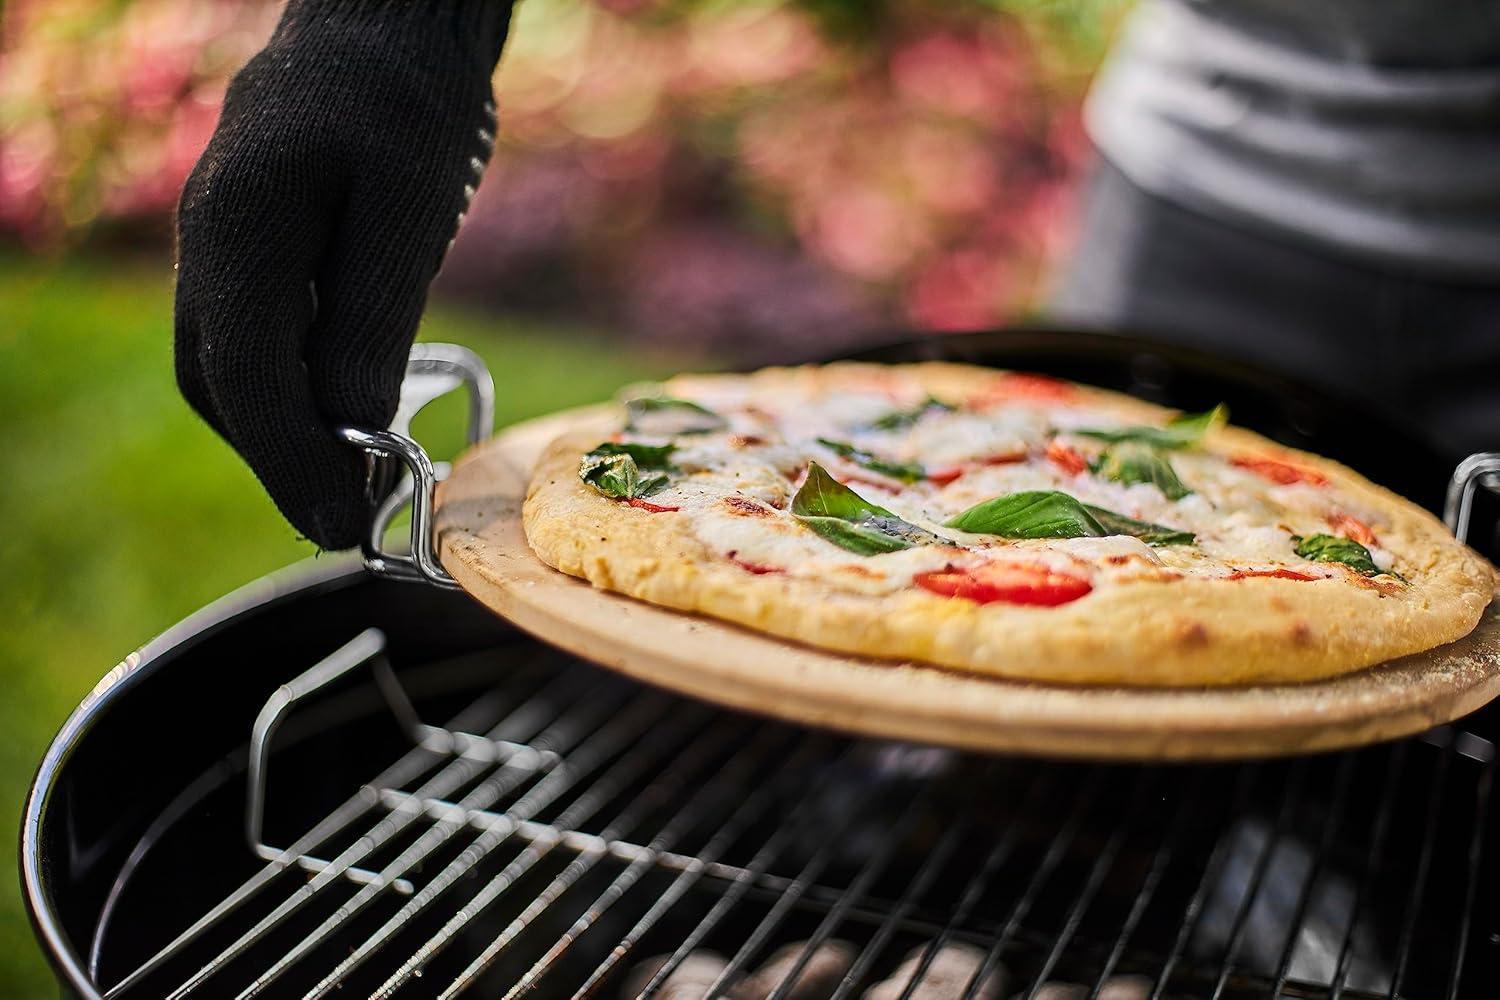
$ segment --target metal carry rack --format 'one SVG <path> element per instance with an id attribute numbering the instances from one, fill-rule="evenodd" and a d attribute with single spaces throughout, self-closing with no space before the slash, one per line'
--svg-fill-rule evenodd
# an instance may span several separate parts
<path id="1" fill-rule="evenodd" d="M 724 995 L 774 947 L 801 942 L 803 965 L 826 940 L 853 941 L 860 956 L 834 996 L 858 997 L 908 952 L 963 943 L 986 954 L 966 996 L 998 965 L 1008 970 L 1016 994 L 1034 998 L 1048 981 L 1083 983 L 1092 997 L 1113 974 L 1145 976 L 1153 997 L 1460 997 L 1475 962 L 1494 970 L 1499 902 L 1478 890 L 1499 878 L 1485 850 L 1496 759 L 1492 743 L 1452 727 L 1387 747 L 1284 761 L 1206 766 L 1116 766 L 1031 762 L 845 738 L 735 714 L 641 688 L 558 654 L 543 671 L 517 671 L 443 729 L 419 723 L 372 629 L 279 690 L 258 717 L 251 740 L 246 832 L 265 865 L 105 996 L 168 996 L 617 996 L 622 973 L 652 954 L 672 955 L 641 995 L 653 995 L 673 969 L 697 949 L 712 948 L 730 957 L 714 995 Z M 337 679 L 368 665 L 413 748 L 280 851 L 260 841 L 277 722 Z M 269 945 L 292 922 L 301 927 L 291 944 Z M 773 996 L 792 998 L 797 964 Z"/>

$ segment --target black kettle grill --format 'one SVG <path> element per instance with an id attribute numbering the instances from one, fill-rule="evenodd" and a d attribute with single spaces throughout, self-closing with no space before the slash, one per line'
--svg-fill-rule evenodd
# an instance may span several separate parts
<path id="1" fill-rule="evenodd" d="M 1500 856 L 1491 827 L 1497 724 L 1493 709 L 1404 741 L 1336 754 L 1229 764 L 1146 766 L 997 757 L 842 736 L 719 709 L 639 685 L 541 644 L 451 590 L 376 576 L 352 561 L 321 561 L 262 580 L 194 615 L 109 671 L 66 723 L 43 760 L 26 806 L 20 851 L 24 891 L 40 939 L 70 997 L 645 997 L 649 996 L 1153 998 L 1488 998 L 1500 996 Z M 1378 413 L 1201 354 L 1127 337 L 1015 330 L 905 342 L 869 352 L 878 361 L 937 357 L 1047 371 L 1190 408 L 1227 401 L 1238 422 L 1337 459 L 1435 509 L 1454 461 Z M 1471 462 L 1463 514 L 1478 526 L 1493 515 Z M 685 987 L 687 970 L 707 968 L 707 982 Z"/>

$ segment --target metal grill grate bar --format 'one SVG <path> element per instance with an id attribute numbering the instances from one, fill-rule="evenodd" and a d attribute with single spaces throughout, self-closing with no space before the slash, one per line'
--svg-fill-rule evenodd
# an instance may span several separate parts
<path id="1" fill-rule="evenodd" d="M 506 814 L 513 819 L 524 819 L 539 812 L 573 787 L 574 783 L 613 755 L 621 752 L 665 714 L 671 703 L 654 694 L 639 697 L 628 710 L 600 729 L 582 749 L 519 800 Z M 462 929 L 497 899 L 502 891 L 550 851 L 556 842 L 536 841 L 488 883 L 384 982 L 374 995 L 388 997 L 449 944 Z M 657 761 L 656 752 L 670 749 L 671 742 L 705 722 L 706 716 L 701 710 L 676 718 L 672 725 L 660 731 L 635 755 L 623 756 L 559 817 L 559 825 L 569 826 L 582 821 Z M 484 845 L 486 855 L 508 838 L 508 831 L 494 836 Z"/>
<path id="2" fill-rule="evenodd" d="M 1096 1000 L 1105 982 L 1116 969 L 1156 892 L 1187 830 L 1191 804 L 1202 787 L 1202 772 L 1196 772 L 1187 793 L 1180 798 L 1174 816 L 1153 854 L 1151 862 L 1111 948 L 1092 986 L 1088 1000 Z"/>
<path id="3" fill-rule="evenodd" d="M 597 967 L 574 995 L 573 1000 L 579 1000 L 591 994 L 669 910 L 673 908 L 723 852 L 741 836 L 750 823 L 759 818 L 774 799 L 778 790 L 774 782 L 763 783 L 733 811 L 696 856 L 697 863 L 684 866 L 679 875 L 662 895 L 621 939 L 602 963 Z M 810 735 L 803 738 L 799 747 L 788 761 L 794 771 L 797 764 L 811 759 L 825 748 L 826 736 Z M 735 869 L 743 874 L 734 878 L 754 877 L 746 870 Z"/>
<path id="4" fill-rule="evenodd" d="M 1448 1000 L 1457 1000 L 1465 964 L 1477 889 L 1479 880 L 1489 816 L 1489 806 L 1496 764 L 1493 745 L 1486 745 L 1488 755 L 1476 786 L 1473 827 L 1468 852 L 1466 886 L 1447 993 Z"/>
<path id="5" fill-rule="evenodd" d="M 1171 949 L 1162 964 L 1149 1000 L 1161 1000 L 1162 993 L 1186 950 L 1187 943 L 1196 928 L 1209 892 L 1218 881 L 1230 851 L 1229 839 L 1221 834 L 1216 843 L 1195 890 L 1186 907 Z M 1232 808 L 1235 814 L 1243 813 L 1249 800 L 1254 771 L 1248 766 L 1240 766 Z"/>
<path id="6" fill-rule="evenodd" d="M 295 892 L 202 967 L 168 996 L 166 1000 L 179 1000 L 199 986 L 309 903 L 324 890 L 337 883 L 344 870 L 355 865 L 412 826 L 423 814 L 422 810 L 414 808 L 392 811 L 334 859 L 327 868 Z M 421 797 L 450 795 L 480 775 L 487 765 L 468 757 L 456 757 L 420 786 L 416 794 Z M 534 742 L 543 749 L 555 749 L 551 744 L 558 737 L 548 728 Z M 504 739 L 506 730 L 503 723 L 491 730 L 490 738 Z M 538 753 L 526 762 L 539 766 L 544 759 Z M 517 768 L 517 781 L 526 779 L 531 772 Z M 561 740 L 558 744 L 566 749 L 567 741 Z M 502 768 L 510 762 L 504 759 Z"/>
<path id="7" fill-rule="evenodd" d="M 1395 745 L 1385 772 L 1385 778 L 1364 867 L 1364 877 L 1356 891 L 1330 988 L 1330 1000 L 1340 1000 L 1345 991 L 1351 963 L 1355 933 L 1364 917 L 1377 874 L 1383 867 L 1399 784 L 1404 771 L 1408 753 L 1408 743 Z"/>
<path id="8" fill-rule="evenodd" d="M 839 900 L 828 912 L 806 943 L 801 954 L 768 1000 L 784 1000 L 803 973 L 807 963 L 816 951 L 847 916 L 856 903 L 864 899 L 872 882 L 888 865 L 895 851 L 908 835 L 911 826 L 924 815 L 924 811 L 936 787 L 929 784 L 919 794 L 912 797 L 899 820 L 889 828 L 880 848 L 874 852 Z M 747 961 L 751 953 L 749 941 L 741 952 Z"/>
<path id="9" fill-rule="evenodd" d="M 445 758 L 420 745 L 410 751 L 315 825 L 305 834 L 176 938 L 107 992 L 107 1000 L 119 997 L 265 889 L 296 864 L 297 859 L 316 849 L 376 807 L 378 799 L 373 789 L 379 785 L 404 784 L 415 779 Z M 536 691 L 493 726 L 490 732 L 503 734 L 549 704 L 548 693 L 562 688 L 570 677 L 576 679 L 578 671 L 570 671 L 543 690 Z M 487 708 L 492 714 L 504 704 L 498 691 L 466 708 L 454 721 L 454 725 L 468 724 L 495 714 L 484 715 Z M 322 886 L 338 878 L 340 871 L 330 862 L 313 881 Z M 210 975 L 220 966 L 215 966 L 202 976 Z"/>
<path id="10" fill-rule="evenodd" d="M 590 904 L 586 910 L 523 975 L 505 996 L 507 1000 L 529 990 L 568 950 L 583 935 L 657 863 L 664 851 L 701 822 L 711 807 L 720 804 L 725 797 L 732 794 L 741 781 L 747 780 L 753 768 L 763 764 L 766 754 L 775 746 L 777 735 L 763 730 L 754 743 L 742 750 L 714 778 L 713 782 L 700 788 L 662 828 L 658 834 Z"/>
<path id="11" fill-rule="evenodd" d="M 485 809 L 538 773 L 555 772 L 562 760 L 557 754 L 568 749 L 573 734 L 570 730 L 566 736 L 549 737 L 546 733 L 537 739 L 538 748 L 492 741 L 493 750 L 475 753 L 473 738 L 454 740 L 457 759 L 476 762 L 481 768 L 499 762 L 500 769 L 464 796 L 456 806 L 466 814 L 472 810 Z M 363 888 L 287 952 L 238 995 L 236 1000 L 245 1000 L 256 995 L 374 901 L 378 894 L 377 886 Z M 445 844 L 465 826 L 464 822 L 443 818 L 427 830 L 380 872 L 382 880 L 391 881 L 408 873 Z"/>
<path id="12" fill-rule="evenodd" d="M 1422 901 L 1427 885 L 1447 775 L 1454 753 L 1451 729 L 1438 730 L 1447 734 L 1435 773 L 1431 780 L 1425 815 L 1423 838 L 1417 869 L 1408 905 L 1407 918 L 1402 927 L 1397 962 L 1387 1000 L 1396 1000 L 1400 993 L 1413 943 L 1417 918 L 1421 911 Z"/>
<path id="13" fill-rule="evenodd" d="M 970 797 L 961 815 L 948 825 L 941 838 L 926 858 L 896 904 L 890 908 L 886 917 L 880 921 L 874 934 L 838 986 L 831 1000 L 845 1000 L 863 978 L 896 930 L 906 924 L 907 919 L 972 828 L 976 798 Z M 851 911 L 847 916 L 854 916 L 857 911 Z"/>
<path id="14" fill-rule="evenodd" d="M 1149 783 L 1149 772 L 1142 772 L 1137 775 L 1127 810 L 1120 823 L 1116 824 L 1104 847 L 1097 856 L 1082 887 L 1069 910 L 1068 914 L 1026 996 L 1028 1000 L 1034 1000 L 1051 975 L 1077 930 L 1089 905 L 1102 885 L 1122 846 L 1127 832 L 1132 826 Z"/>
<path id="15" fill-rule="evenodd" d="M 1267 871 L 1278 847 L 1286 835 L 1300 801 L 1307 768 L 1306 760 L 1298 760 L 1293 767 L 1287 791 L 1282 798 L 1274 831 L 1266 840 L 1256 859 L 1251 877 L 1235 915 L 1211 998 L 1217 1000 L 1221 997 L 1230 977 L 1247 926 L 1250 913 L 1264 883 Z"/>
<path id="16" fill-rule="evenodd" d="M 987 854 L 976 878 L 968 884 L 957 905 L 937 936 L 931 939 L 923 951 L 910 979 L 898 1000 L 910 1000 L 929 970 L 936 955 L 952 940 L 961 924 L 967 920 L 985 894 L 993 877 L 1011 856 L 1023 832 L 1022 817 L 1029 810 L 1044 805 L 1048 784 L 1043 776 L 1039 775 L 1033 779 L 1023 800 L 1023 808 L 1007 825 L 1005 831 Z"/>
<path id="17" fill-rule="evenodd" d="M 754 879 L 764 873 L 794 834 L 802 831 L 803 823 L 786 823 L 778 826 L 745 867 L 745 875 L 730 882 L 708 913 L 688 935 L 643 989 L 640 996 L 653 997 L 666 980 L 736 904 L 749 889 Z M 854 746 L 845 749 L 838 762 L 824 772 L 804 793 L 803 803 L 810 801 L 814 795 L 819 794 L 831 784 L 833 772 L 853 754 Z M 858 811 L 873 790 L 866 789 L 850 813 Z M 781 899 L 794 898 L 782 893 Z"/>
<path id="18" fill-rule="evenodd" d="M 831 860 L 835 847 L 844 831 L 865 808 L 873 797 L 873 788 L 863 791 L 854 807 L 847 811 L 844 827 L 831 831 L 817 851 L 774 902 L 770 910 L 751 933 L 709 990 L 706 1000 L 723 995 L 728 985 L 786 916 Z M 893 830 L 887 830 L 881 845 L 891 843 Z M 886 851 L 883 845 L 878 853 L 882 854 Z"/>
<path id="19" fill-rule="evenodd" d="M 1277 966 L 1272 997 L 1280 997 L 1285 989 L 1289 972 L 1298 941 L 1299 931 L 1304 924 L 1309 904 L 1335 836 L 1343 824 L 1345 807 L 1357 758 L 1348 755 L 1340 761 L 1331 804 L 1322 829 L 1316 854 L 1301 888 L 1295 910 Z"/>
<path id="20" fill-rule="evenodd" d="M 318 822 L 309 830 L 156 953 L 104 993 L 105 1000 L 116 1000 L 234 911 L 255 897 L 306 856 L 376 807 L 378 803 L 372 789 L 384 786 L 405 784 L 415 779 L 442 759 L 431 749 L 419 746 L 409 751 Z M 456 727 L 477 727 L 500 716 L 504 705 L 502 691 L 491 691 L 464 709 L 448 725 Z M 512 719 L 533 702 L 527 702 L 512 711 Z"/>
<path id="21" fill-rule="evenodd" d="M 1102 783 L 1102 771 L 1096 766 L 1083 784 L 1064 823 L 1056 832 L 1021 897 L 1016 900 L 1002 929 L 989 948 L 984 960 L 968 981 L 962 1000 L 973 1000 L 980 988 L 999 964 L 1000 956 L 1013 939 L 1036 900 L 1041 888 L 1056 869 L 1072 843 L 1083 817 L 1091 807 Z"/>
<path id="22" fill-rule="evenodd" d="M 440 996 L 444 1000 L 465 991 L 505 948 L 602 859 L 610 855 L 605 844 L 633 830 L 654 806 L 658 805 L 704 767 L 716 760 L 721 751 L 742 734 L 742 726 L 722 725 L 713 729 L 708 737 L 693 747 L 690 754 L 680 755 L 641 793 L 616 814 L 599 836 L 601 847 L 577 853 L 573 861 L 538 894 L 519 916 L 503 929 L 455 979 Z M 678 740 L 663 741 L 664 749 L 675 748 Z M 692 728 L 700 728 L 705 718 Z M 636 756 L 646 756 L 641 748 Z M 691 736 L 692 730 L 680 735 Z"/>

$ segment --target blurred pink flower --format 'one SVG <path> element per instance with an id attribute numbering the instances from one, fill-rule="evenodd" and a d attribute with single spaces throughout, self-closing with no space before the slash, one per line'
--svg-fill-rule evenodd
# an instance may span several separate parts
<path id="1" fill-rule="evenodd" d="M 1019 96 L 1026 55 L 1024 47 L 1014 44 L 1002 29 L 1004 22 L 997 18 L 968 33 L 941 31 L 928 34 L 898 46 L 890 56 L 890 75 L 896 94 L 908 103 L 959 116 L 980 120 L 1002 117 L 1007 106 Z"/>
<path id="2" fill-rule="evenodd" d="M 693 20 L 687 41 L 689 52 L 687 64 L 676 85 L 677 89 L 690 91 L 700 88 L 767 86 L 806 72 L 828 56 L 807 14 L 782 7 L 752 5 L 739 9 L 728 7 L 713 15 Z"/>
<path id="3" fill-rule="evenodd" d="M 919 328 L 941 331 L 975 329 L 996 324 L 1005 316 L 1009 304 L 1006 300 L 1010 292 L 1003 258 L 978 249 L 965 249 L 943 255 L 931 261 L 916 276 L 907 290 L 905 304 L 908 318 Z"/>
<path id="4" fill-rule="evenodd" d="M 815 202 L 797 206 L 803 215 L 800 228 L 816 253 L 841 270 L 866 281 L 879 281 L 892 278 L 928 246 L 929 238 L 921 214 L 909 203 L 877 189 L 868 187 L 851 187 L 840 191 L 831 191 Z"/>
<path id="5" fill-rule="evenodd" d="M 44 123 L 33 123 L 0 136 L 0 221 L 29 237 L 37 237 L 45 226 L 46 184 L 53 177 L 56 137 Z"/>

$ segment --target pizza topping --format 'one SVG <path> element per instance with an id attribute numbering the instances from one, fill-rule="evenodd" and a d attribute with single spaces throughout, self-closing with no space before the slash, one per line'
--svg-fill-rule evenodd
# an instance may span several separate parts
<path id="1" fill-rule="evenodd" d="M 676 446 L 670 443 L 658 446 L 635 443 L 624 443 L 616 440 L 603 443 L 586 454 L 585 460 L 618 455 L 628 455 L 633 459 L 640 470 L 668 471 L 673 468 L 671 458 Z"/>
<path id="2" fill-rule="evenodd" d="M 1167 450 L 1186 448 L 1197 444 L 1208 431 L 1224 425 L 1228 418 L 1227 408 L 1221 404 L 1208 411 L 1197 414 L 1183 414 L 1170 420 L 1165 427 L 1136 426 L 1114 429 L 1080 428 L 1070 432 L 1110 443 L 1132 442 Z"/>
<path id="3" fill-rule="evenodd" d="M 811 462 L 805 482 L 793 498 L 791 510 L 800 522 L 829 542 L 861 555 L 871 555 L 908 548 L 915 545 L 946 544 L 947 540 L 901 519 L 891 512 L 870 503 L 835 479 L 820 465 Z"/>
<path id="4" fill-rule="evenodd" d="M 1230 458 L 1230 464 L 1248 470 L 1263 478 L 1280 485 L 1291 485 L 1302 483 L 1318 486 L 1326 485 L 1328 481 L 1327 477 L 1318 471 L 1265 456 L 1241 455 Z"/>
<path id="5" fill-rule="evenodd" d="M 948 467 L 926 471 L 926 480 L 938 486 L 943 486 L 951 483 L 963 476 L 966 470 L 959 467 Z"/>
<path id="6" fill-rule="evenodd" d="M 630 506 L 652 513 L 676 512 L 682 509 L 680 506 L 654 504 L 638 497 L 633 497 L 627 501 Z"/>
<path id="7" fill-rule="evenodd" d="M 904 483 L 910 483 L 927 478 L 927 473 L 920 463 L 898 463 L 882 459 L 869 452 L 849 444 L 820 437 L 816 439 L 818 443 L 829 450 L 861 467 L 898 480 Z"/>
<path id="8" fill-rule="evenodd" d="M 1363 545 L 1351 539 L 1324 534 L 1318 534 L 1306 537 L 1292 536 L 1295 546 L 1294 550 L 1297 555 L 1313 561 L 1341 563 L 1368 578 L 1383 574 L 1400 577 L 1388 570 L 1383 570 L 1375 563 L 1369 550 Z"/>
<path id="9" fill-rule="evenodd" d="M 778 574 L 784 572 L 781 568 L 753 562 L 738 558 L 738 550 L 730 550 L 726 556 L 731 562 L 754 575 Z"/>
<path id="10" fill-rule="evenodd" d="M 732 494 L 723 497 L 723 504 L 735 513 L 753 516 L 771 516 L 773 510 L 750 498 L 736 494 Z"/>
<path id="11" fill-rule="evenodd" d="M 1054 439 L 1048 443 L 1045 455 L 1048 461 L 1068 475 L 1078 475 L 1088 470 L 1088 462 L 1083 456 L 1073 449 Z"/>
<path id="12" fill-rule="evenodd" d="M 889 431 L 900 430 L 909 427 L 930 413 L 951 412 L 956 408 L 929 395 L 923 402 L 911 409 L 891 412 L 871 422 L 869 428 L 873 430 Z"/>
<path id="13" fill-rule="evenodd" d="M 1108 533 L 1078 500 L 1061 491 L 1024 491 L 993 498 L 969 508 L 946 522 L 946 526 L 970 533 L 995 535 L 1008 538 L 1056 538 L 1101 537 Z"/>
<path id="14" fill-rule="evenodd" d="M 1228 575 L 1226 579 L 1234 580 L 1246 578 L 1257 578 L 1261 577 L 1305 581 L 1311 581 L 1321 579 L 1316 576 L 1281 567 L 1266 569 L 1249 569 L 1235 570 Z"/>
<path id="15" fill-rule="evenodd" d="M 1093 471 L 1105 478 L 1125 485 L 1148 484 L 1156 486 L 1168 500 L 1179 500 L 1193 492 L 1181 482 L 1169 461 L 1153 448 L 1133 442 L 1126 442 L 1109 448 L 1094 465 Z"/>
<path id="16" fill-rule="evenodd" d="M 1093 589 L 1088 579 L 1057 571 L 1042 565 L 1022 563 L 990 562 L 972 569 L 964 569 L 950 566 L 941 571 L 920 573 L 913 578 L 918 587 L 943 596 L 962 598 L 982 604 L 998 602 L 1035 606 L 1058 606 L 1085 596 Z"/>
<path id="17" fill-rule="evenodd" d="M 1355 517 L 1346 513 L 1338 512 L 1330 515 L 1327 520 L 1329 525 L 1337 534 L 1366 546 L 1378 545 L 1376 537 L 1371 529 L 1366 523 Z"/>
<path id="18" fill-rule="evenodd" d="M 673 449 L 673 445 L 653 446 L 607 442 L 586 453 L 580 465 L 579 474 L 582 481 L 601 494 L 610 498 L 632 500 L 651 495 L 665 488 L 670 481 L 665 474 L 642 476 L 642 470 L 657 471 L 671 468 L 669 457 Z"/>
<path id="19" fill-rule="evenodd" d="M 629 400 L 626 404 L 626 430 L 647 435 L 670 437 L 683 434 L 707 433 L 725 429 L 728 425 L 725 418 L 698 404 L 684 399 L 665 397 L 646 397 Z"/>
<path id="20" fill-rule="evenodd" d="M 1062 380 L 1034 373 L 1010 372 L 1000 376 L 970 402 L 977 407 L 985 408 L 1013 400 L 1021 400 L 1045 403 L 1065 403 L 1076 399 L 1077 389 L 1073 384 Z"/>
<path id="21" fill-rule="evenodd" d="M 994 498 L 972 507 L 946 522 L 946 526 L 974 534 L 989 534 L 1018 539 L 1099 537 L 1117 535 L 1132 536 L 1152 545 L 1191 544 L 1195 539 L 1193 533 L 1134 519 L 1103 508 L 1084 504 L 1068 494 L 1058 491 L 1025 491 Z"/>
<path id="22" fill-rule="evenodd" d="M 1106 534 L 1132 536 L 1152 546 L 1189 545 L 1195 542 L 1194 532 L 1181 530 L 1128 517 L 1096 506 L 1086 505 L 1086 509 L 1105 530 Z"/>

